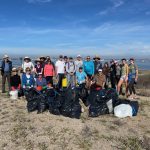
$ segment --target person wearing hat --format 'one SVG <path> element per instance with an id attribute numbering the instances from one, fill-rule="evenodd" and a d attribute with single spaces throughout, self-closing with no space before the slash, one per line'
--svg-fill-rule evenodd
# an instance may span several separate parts
<path id="1" fill-rule="evenodd" d="M 39 58 L 35 60 L 35 67 L 34 65 L 35 71 L 34 71 L 36 75 L 36 77 L 37 77 L 39 73 L 43 74 L 43 65 L 41 64 L 41 60 Z"/>
<path id="2" fill-rule="evenodd" d="M 1 66 L 1 70 L 2 80 L 2 93 L 5 93 L 5 83 L 7 78 L 8 86 L 9 90 L 11 90 L 10 81 L 11 74 L 12 68 L 12 60 L 11 62 L 8 55 L 4 55 Z"/>
<path id="3" fill-rule="evenodd" d="M 135 62 L 134 58 L 130 58 L 129 70 L 128 79 L 128 88 L 130 93 L 130 97 L 128 97 L 132 99 L 137 98 L 136 95 L 136 93 L 134 85 L 137 81 L 138 79 L 138 67 L 135 63 Z"/>
<path id="4" fill-rule="evenodd" d="M 83 67 L 83 63 L 81 55 L 77 55 L 77 58 L 75 62 L 76 68 L 76 72 L 78 72 L 80 67 Z"/>
<path id="5" fill-rule="evenodd" d="M 10 79 L 11 89 L 12 91 L 16 90 L 20 90 L 21 88 L 21 79 L 19 75 L 18 76 L 18 72 L 17 68 L 13 68 L 12 71 L 12 75 Z"/>
<path id="6" fill-rule="evenodd" d="M 22 65 L 23 70 L 24 74 L 26 72 L 26 68 L 30 68 L 32 73 L 33 71 L 34 73 L 34 66 L 32 62 L 31 61 L 30 57 L 26 56 L 24 59 L 24 61 Z"/>
<path id="7" fill-rule="evenodd" d="M 98 73 L 98 70 L 101 69 L 102 69 L 102 64 L 100 60 L 100 57 L 97 55 L 93 58 L 94 62 L 94 74 Z"/>
<path id="8" fill-rule="evenodd" d="M 55 71 L 52 63 L 50 58 L 48 59 L 47 60 L 47 61 L 44 67 L 44 76 L 46 79 L 48 85 L 53 86 L 53 76 L 55 76 Z"/>
<path id="9" fill-rule="evenodd" d="M 63 57 L 64 56 L 60 55 L 58 60 L 56 61 L 55 66 L 56 75 L 58 79 L 58 88 L 61 89 L 62 87 L 62 81 L 64 77 L 65 73 L 65 63 L 63 59 Z"/>
<path id="10" fill-rule="evenodd" d="M 31 69 L 28 67 L 27 67 L 24 74 L 22 76 L 22 85 L 23 89 L 27 88 L 31 88 L 34 87 L 35 81 L 33 75 L 31 73 Z"/>
<path id="11" fill-rule="evenodd" d="M 102 69 L 99 69 L 97 74 L 94 75 L 91 85 L 91 89 L 98 90 L 100 90 L 104 88 L 105 83 L 106 79 L 104 73 L 103 75 Z"/>
<path id="12" fill-rule="evenodd" d="M 69 60 L 67 64 L 66 65 L 66 72 L 68 84 L 68 87 L 70 83 L 71 87 L 75 86 L 75 78 L 76 68 L 75 63 L 72 57 L 69 57 Z"/>

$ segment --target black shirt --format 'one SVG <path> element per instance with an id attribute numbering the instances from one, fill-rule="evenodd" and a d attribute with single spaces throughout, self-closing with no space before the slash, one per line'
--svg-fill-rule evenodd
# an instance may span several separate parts
<path id="1" fill-rule="evenodd" d="M 19 85 L 20 83 L 21 85 L 21 80 L 19 75 L 17 74 L 18 75 L 11 76 L 10 82 L 11 86 L 18 87 Z"/>

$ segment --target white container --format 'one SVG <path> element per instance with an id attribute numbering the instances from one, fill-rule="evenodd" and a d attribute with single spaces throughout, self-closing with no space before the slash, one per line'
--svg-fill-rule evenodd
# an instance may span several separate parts
<path id="1" fill-rule="evenodd" d="M 14 90 L 16 91 L 10 91 L 9 95 L 10 93 L 10 99 L 15 100 L 19 99 L 18 98 L 18 90 Z"/>

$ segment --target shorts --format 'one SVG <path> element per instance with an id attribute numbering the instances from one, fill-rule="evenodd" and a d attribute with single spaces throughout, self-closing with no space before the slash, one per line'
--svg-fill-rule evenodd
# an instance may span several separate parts
<path id="1" fill-rule="evenodd" d="M 126 75 L 122 76 L 121 75 L 120 80 L 121 80 L 125 81 L 126 77 Z"/>

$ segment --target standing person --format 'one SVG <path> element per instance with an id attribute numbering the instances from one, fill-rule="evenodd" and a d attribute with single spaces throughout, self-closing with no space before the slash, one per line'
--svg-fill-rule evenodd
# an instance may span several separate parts
<path id="1" fill-rule="evenodd" d="M 36 77 L 38 77 L 39 72 L 40 73 L 43 74 L 43 65 L 41 64 L 41 60 L 39 58 L 35 60 L 35 67 L 34 65 Z"/>
<path id="2" fill-rule="evenodd" d="M 44 76 L 46 79 L 48 85 L 53 86 L 53 76 L 55 76 L 55 71 L 53 65 L 51 61 L 51 59 L 47 59 L 47 61 L 44 67 Z"/>
<path id="3" fill-rule="evenodd" d="M 86 61 L 83 62 L 83 68 L 85 72 L 86 73 L 89 80 L 91 80 L 93 78 L 94 74 L 94 64 L 90 57 L 91 56 L 87 56 Z"/>
<path id="4" fill-rule="evenodd" d="M 42 56 L 38 59 L 40 59 L 43 69 L 45 64 L 46 58 L 47 57 Z"/>
<path id="5" fill-rule="evenodd" d="M 27 88 L 31 88 L 34 87 L 35 81 L 33 75 L 31 73 L 31 69 L 28 67 L 27 67 L 24 74 L 22 76 L 22 85 L 23 89 Z"/>
<path id="6" fill-rule="evenodd" d="M 127 63 L 125 58 L 123 58 L 122 61 L 121 72 L 121 76 L 119 82 L 117 86 L 117 90 L 118 94 L 120 94 L 120 90 L 121 86 L 123 83 L 124 81 L 127 89 L 128 74 L 128 70 L 129 71 Z M 126 92 L 127 92 L 127 91 L 126 90 Z"/>
<path id="7" fill-rule="evenodd" d="M 58 60 L 56 62 L 55 66 L 56 74 L 58 78 L 58 87 L 59 89 L 62 88 L 62 79 L 64 78 L 65 72 L 65 62 L 63 61 L 63 57 L 64 56 L 60 55 Z"/>
<path id="8" fill-rule="evenodd" d="M 115 82 L 116 84 L 115 78 L 116 80 L 116 69 L 114 60 L 111 60 L 110 63 L 111 64 L 110 69 L 110 75 L 111 87 L 114 89 L 116 89 L 116 85 Z"/>
<path id="9" fill-rule="evenodd" d="M 77 55 L 77 60 L 75 62 L 76 68 L 76 72 L 78 72 L 80 67 L 83 67 L 83 63 L 81 55 Z"/>
<path id="10" fill-rule="evenodd" d="M 71 86 L 71 87 L 75 86 L 75 78 L 76 68 L 75 63 L 72 57 L 69 57 L 69 61 L 66 65 L 66 69 L 67 77 L 68 84 L 72 85 Z"/>
<path id="11" fill-rule="evenodd" d="M 136 64 L 135 65 L 135 61 L 134 58 L 130 58 L 129 70 L 128 81 L 128 86 L 130 94 L 130 97 L 128 97 L 132 99 L 137 98 L 136 95 L 136 93 L 134 85 L 137 81 L 138 79 L 138 68 Z"/>
<path id="12" fill-rule="evenodd" d="M 106 79 L 105 86 L 104 86 L 106 90 L 109 86 L 110 78 L 110 68 L 108 62 L 105 62 L 102 70 L 103 74 L 104 74 Z"/>
<path id="13" fill-rule="evenodd" d="M 120 62 L 115 61 L 116 71 L 116 85 L 118 85 L 121 75 L 121 67 L 119 63 Z"/>
<path id="14" fill-rule="evenodd" d="M 64 58 L 65 66 L 68 62 L 68 57 L 66 56 L 64 56 Z"/>
<path id="15" fill-rule="evenodd" d="M 4 55 L 1 66 L 1 70 L 2 80 L 2 93 L 5 93 L 5 85 L 6 79 L 7 79 L 9 91 L 10 91 L 11 88 L 10 83 L 10 79 L 12 68 L 12 61 L 11 63 L 10 59 L 8 55 Z"/>
<path id="16" fill-rule="evenodd" d="M 26 68 L 30 68 L 32 73 L 33 71 L 34 73 L 34 66 L 32 62 L 31 63 L 31 58 L 27 56 L 24 58 L 24 61 L 22 65 L 23 70 L 24 74 L 26 72 Z"/>
<path id="17" fill-rule="evenodd" d="M 94 74 L 97 74 L 99 69 L 102 69 L 102 64 L 100 60 L 100 57 L 97 55 L 93 58 L 94 62 Z"/>

